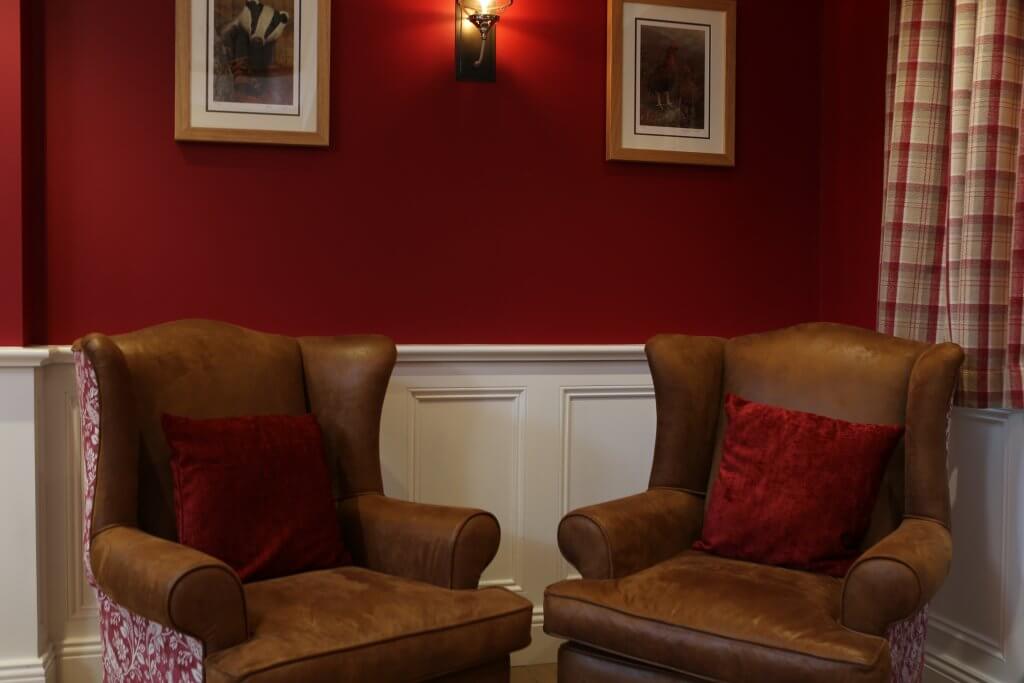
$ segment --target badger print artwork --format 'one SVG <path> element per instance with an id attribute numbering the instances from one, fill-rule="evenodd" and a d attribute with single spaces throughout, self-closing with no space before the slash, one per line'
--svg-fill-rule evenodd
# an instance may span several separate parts
<path id="1" fill-rule="evenodd" d="M 186 141 L 316 145 L 328 145 L 330 0 L 177 0 L 177 78 L 176 139 Z"/>
<path id="2" fill-rule="evenodd" d="M 208 109 L 215 111 L 267 113 L 296 116 L 300 113 L 300 92 L 299 67 L 301 59 L 301 40 L 295 39 L 300 32 L 301 19 L 293 0 L 210 0 L 209 5 L 213 14 L 210 35 L 212 59 L 208 60 Z"/>
<path id="3" fill-rule="evenodd" d="M 609 33 L 608 134 L 608 160 L 725 165 L 734 164 L 733 132 L 735 0 L 648 0 L 644 2 L 609 0 L 612 29 Z"/>

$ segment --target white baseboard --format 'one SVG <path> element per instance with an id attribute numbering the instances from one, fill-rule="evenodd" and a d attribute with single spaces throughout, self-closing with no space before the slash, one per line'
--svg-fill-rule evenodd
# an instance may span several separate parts
<path id="1" fill-rule="evenodd" d="M 102 656 L 102 647 L 98 638 L 93 638 L 66 642 L 58 648 L 57 661 L 57 683 L 102 683 L 103 679 Z"/>
<path id="2" fill-rule="evenodd" d="M 946 655 L 937 655 L 929 653 L 926 657 L 926 670 L 924 683 L 1001 683 L 996 679 L 991 677 L 958 660 Z"/>
<path id="3" fill-rule="evenodd" d="M 6 660 L 0 659 L 0 683 L 52 683 L 56 680 L 55 659 L 51 650 L 41 657 L 33 659 L 10 659 Z"/>

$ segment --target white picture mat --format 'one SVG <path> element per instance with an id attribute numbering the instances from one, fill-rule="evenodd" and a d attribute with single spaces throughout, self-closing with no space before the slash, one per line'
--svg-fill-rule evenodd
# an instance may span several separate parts
<path id="1" fill-rule="evenodd" d="M 724 154 L 726 150 L 726 64 L 727 16 L 725 12 L 639 3 L 623 3 L 622 38 L 623 51 L 622 68 L 622 147 L 628 149 L 715 154 Z M 707 25 L 711 27 L 711 50 L 708 56 L 709 72 L 705 86 L 710 89 L 709 110 L 704 126 L 710 126 L 711 135 L 709 139 L 686 137 L 669 137 L 653 135 L 640 135 L 636 134 L 637 110 L 635 98 L 637 83 L 637 66 L 636 21 L 643 19 Z"/>
<path id="2" fill-rule="evenodd" d="M 192 0 L 191 19 L 192 25 L 190 89 L 191 93 L 190 112 L 191 126 L 197 128 L 211 128 L 297 132 L 316 132 L 318 120 L 317 97 L 319 49 L 317 37 L 319 10 L 319 0 L 296 0 L 297 5 L 301 3 L 302 18 L 296 53 L 301 50 L 300 93 L 299 116 L 284 116 L 277 114 L 257 114 L 226 112 L 211 112 L 206 110 L 209 37 L 207 33 L 209 18 L 208 9 L 213 0 Z"/>

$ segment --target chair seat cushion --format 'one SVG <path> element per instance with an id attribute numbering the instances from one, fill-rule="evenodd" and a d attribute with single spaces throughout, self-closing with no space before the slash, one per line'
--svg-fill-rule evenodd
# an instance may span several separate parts
<path id="1" fill-rule="evenodd" d="M 425 680 L 487 664 L 529 644 L 532 613 L 532 603 L 499 587 L 472 591 L 453 591 L 352 566 L 250 584 L 245 587 L 251 640 L 207 657 L 207 683 L 280 683 L 300 681 L 304 683 L 335 683 L 342 681 L 408 682 Z"/>
<path id="2" fill-rule="evenodd" d="M 831 577 L 716 557 L 696 551 L 689 551 L 623 579 L 566 581 L 550 586 L 545 595 L 545 629 L 548 633 L 615 654 L 667 668 L 683 674 L 718 681 L 796 682 L 825 681 L 835 682 L 888 681 L 890 658 L 888 644 L 881 638 L 849 631 L 838 623 L 841 581 Z"/>

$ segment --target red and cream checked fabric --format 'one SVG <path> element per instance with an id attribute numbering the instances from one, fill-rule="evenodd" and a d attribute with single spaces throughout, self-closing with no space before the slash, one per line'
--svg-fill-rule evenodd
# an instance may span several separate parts
<path id="1" fill-rule="evenodd" d="M 1024 84 L 1024 22 L 1019 3 L 1008 0 L 892 0 L 887 115 L 886 193 L 879 290 L 879 328 L 886 333 L 928 341 L 954 341 L 968 351 L 957 401 L 960 406 L 1024 408 L 1024 368 L 1022 364 L 1024 321 L 1024 158 L 1019 145 Z"/>

